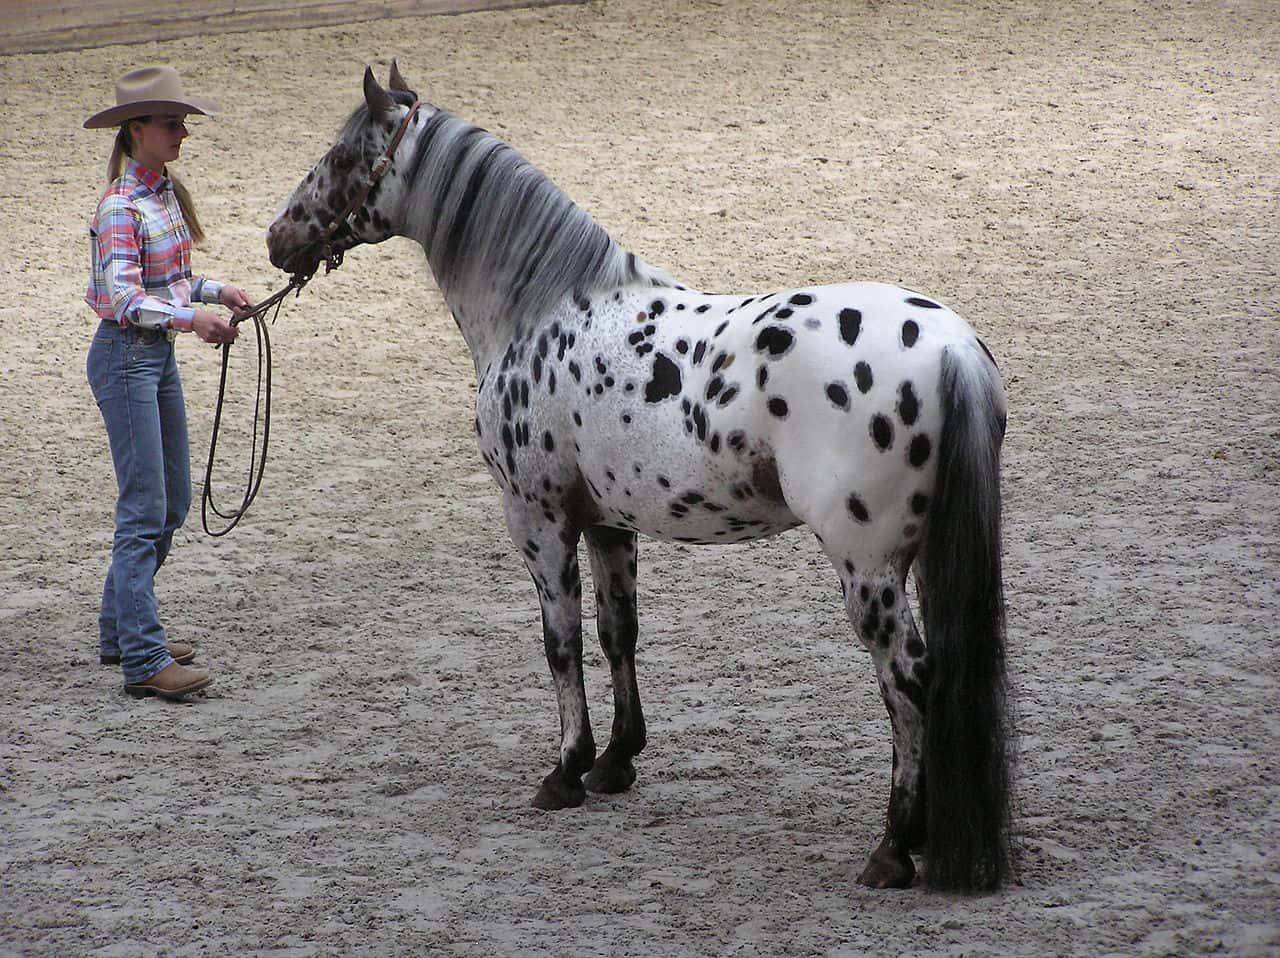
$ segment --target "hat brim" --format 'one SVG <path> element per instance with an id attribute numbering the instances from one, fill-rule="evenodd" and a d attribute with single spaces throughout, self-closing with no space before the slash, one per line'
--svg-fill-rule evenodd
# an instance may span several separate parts
<path id="1" fill-rule="evenodd" d="M 145 116 L 171 114 L 197 114 L 217 117 L 219 110 L 213 101 L 200 97 L 189 97 L 185 101 L 163 100 L 138 101 L 109 108 L 93 115 L 86 120 L 83 125 L 85 129 L 95 129 L 115 127 L 130 119 Z"/>

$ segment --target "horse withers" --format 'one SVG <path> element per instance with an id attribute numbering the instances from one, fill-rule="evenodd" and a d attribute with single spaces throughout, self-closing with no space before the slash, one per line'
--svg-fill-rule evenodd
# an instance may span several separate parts
<path id="1" fill-rule="evenodd" d="M 350 114 L 336 141 L 288 198 L 266 234 L 272 263 L 303 276 L 354 246 L 406 235 L 420 244 L 474 359 L 477 377 L 474 429 L 482 457 L 502 491 L 507 526 L 536 586 L 561 726 L 559 762 L 541 783 L 533 803 L 544 810 L 578 806 L 588 790 L 613 794 L 630 788 L 647 735 L 635 676 L 637 534 L 686 543 L 734 543 L 808 525 L 833 565 L 856 637 L 870 652 L 891 723 L 894 759 L 885 833 L 859 878 L 872 887 L 906 887 L 916 875 L 912 852 L 923 855 L 925 880 L 937 888 L 971 891 L 993 888 L 1012 875 L 1010 815 L 1012 728 L 1006 703 L 999 463 L 1007 407 L 996 365 L 968 323 L 933 299 L 883 283 L 820 285 L 749 295 L 711 295 L 691 289 L 624 249 L 515 150 L 486 131 L 416 98 L 393 63 L 387 90 L 366 69 L 363 102 Z M 615 709 L 610 742 L 597 755 L 584 692 L 578 545 L 584 538 L 596 593 L 598 636 L 612 673 Z M 909 607 L 906 577 L 915 571 L 924 634 Z"/>

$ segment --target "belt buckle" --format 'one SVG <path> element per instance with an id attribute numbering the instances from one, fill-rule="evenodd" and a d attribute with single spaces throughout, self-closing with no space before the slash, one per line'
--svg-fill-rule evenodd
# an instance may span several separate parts
<path id="1" fill-rule="evenodd" d="M 164 331 L 165 338 L 169 343 L 173 343 L 176 339 L 179 332 L 171 327 L 167 327 Z"/>

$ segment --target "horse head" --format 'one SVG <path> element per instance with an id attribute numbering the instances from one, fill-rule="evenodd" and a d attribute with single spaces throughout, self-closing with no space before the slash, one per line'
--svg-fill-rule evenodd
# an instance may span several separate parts
<path id="1" fill-rule="evenodd" d="M 377 243 L 397 234 L 402 162 L 397 163 L 396 144 L 417 117 L 418 101 L 392 60 L 388 89 L 382 89 L 368 66 L 363 79 L 364 101 L 351 113 L 334 144 L 296 186 L 267 229 L 266 241 L 271 264 L 295 274 L 310 275 L 323 259 L 334 263 L 336 255 L 363 243 Z"/>

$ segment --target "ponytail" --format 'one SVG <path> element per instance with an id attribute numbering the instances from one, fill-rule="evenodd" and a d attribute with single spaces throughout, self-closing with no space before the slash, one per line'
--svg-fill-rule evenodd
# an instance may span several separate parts
<path id="1" fill-rule="evenodd" d="M 194 202 L 187 188 L 176 176 L 170 174 L 169 178 L 172 182 L 176 198 L 190 233 L 193 245 L 198 246 L 202 245 L 205 239 L 205 235 L 196 212 Z"/>
<path id="2" fill-rule="evenodd" d="M 176 176 L 169 174 L 180 210 L 190 233 L 193 245 L 200 246 L 206 238 L 198 217 L 193 199 L 188 189 Z M 125 158 L 131 156 L 133 147 L 129 129 L 130 120 L 126 120 L 119 128 L 107 164 L 107 182 L 112 184 L 122 173 L 125 166 Z"/>

